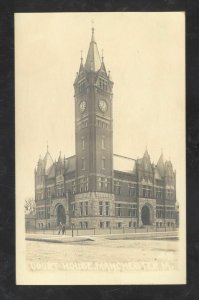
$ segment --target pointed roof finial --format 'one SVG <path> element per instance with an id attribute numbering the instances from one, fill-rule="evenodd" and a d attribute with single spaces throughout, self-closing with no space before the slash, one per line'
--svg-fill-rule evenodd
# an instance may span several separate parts
<path id="1" fill-rule="evenodd" d="M 81 62 L 82 65 L 83 61 L 83 57 L 82 56 L 83 50 L 79 51 L 81 52 L 81 58 L 80 56 Z"/>
<path id="2" fill-rule="evenodd" d="M 94 29 L 92 26 L 92 35 L 91 40 L 88 51 L 86 61 L 84 67 L 86 71 L 93 71 L 95 72 L 99 70 L 101 66 L 101 58 L 97 47 L 97 43 L 95 42 L 94 33 Z M 92 22 L 94 22 L 93 19 Z"/>
<path id="3" fill-rule="evenodd" d="M 47 140 L 47 153 L 49 148 L 48 142 Z"/>
<path id="4" fill-rule="evenodd" d="M 102 54 L 101 59 L 102 57 L 102 63 L 104 58 L 103 55 L 104 50 L 102 48 L 101 52 Z"/>
<path id="5" fill-rule="evenodd" d="M 92 36 L 91 41 L 94 42 L 95 42 L 94 33 L 94 19 L 91 20 L 92 26 Z"/>

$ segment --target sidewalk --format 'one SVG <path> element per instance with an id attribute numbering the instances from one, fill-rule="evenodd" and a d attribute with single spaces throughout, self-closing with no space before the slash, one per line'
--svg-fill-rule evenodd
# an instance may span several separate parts
<path id="1" fill-rule="evenodd" d="M 133 239 L 137 240 L 138 239 L 144 239 L 142 240 L 151 239 L 177 239 L 178 237 L 178 231 L 174 231 L 170 232 L 157 232 L 127 233 L 121 234 L 115 233 L 115 234 L 93 235 L 75 236 L 67 235 L 63 235 L 42 234 L 27 233 L 25 239 L 31 241 L 49 242 L 54 243 L 72 243 L 79 242 L 94 241 L 98 239 L 120 240 Z"/>

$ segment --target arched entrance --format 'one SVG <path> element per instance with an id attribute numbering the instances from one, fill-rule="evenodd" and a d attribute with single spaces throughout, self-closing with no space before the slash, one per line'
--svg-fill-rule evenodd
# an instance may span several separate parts
<path id="1" fill-rule="evenodd" d="M 150 210 L 148 206 L 146 205 L 144 205 L 141 212 L 141 218 L 143 225 L 150 225 Z"/>
<path id="2" fill-rule="evenodd" d="M 59 223 L 61 222 L 62 224 L 66 224 L 66 217 L 65 210 L 63 206 L 64 205 L 58 205 L 56 212 L 57 212 L 57 225 L 61 224 Z"/>

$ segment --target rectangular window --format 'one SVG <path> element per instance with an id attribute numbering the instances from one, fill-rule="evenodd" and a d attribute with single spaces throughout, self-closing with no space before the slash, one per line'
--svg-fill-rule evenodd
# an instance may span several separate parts
<path id="1" fill-rule="evenodd" d="M 106 223 L 106 227 L 109 228 L 110 228 L 110 222 L 108 220 Z"/>
<path id="2" fill-rule="evenodd" d="M 79 186 L 79 190 L 80 192 L 84 192 L 84 180 L 82 177 L 79 181 L 80 185 Z"/>
<path id="3" fill-rule="evenodd" d="M 131 217 L 132 215 L 132 209 L 128 209 L 128 216 Z"/>
<path id="4" fill-rule="evenodd" d="M 100 222 L 100 228 L 103 228 L 103 222 Z"/>
<path id="5" fill-rule="evenodd" d="M 168 201 L 169 200 L 173 200 L 173 191 L 171 190 L 167 190 L 166 193 Z"/>
<path id="6" fill-rule="evenodd" d="M 132 227 L 132 222 L 129 222 L 129 227 Z"/>
<path id="7" fill-rule="evenodd" d="M 108 179 L 106 178 L 104 178 L 104 186 L 106 191 L 108 191 Z"/>
<path id="8" fill-rule="evenodd" d="M 165 216 L 164 212 L 164 208 L 160 206 L 157 206 L 156 209 L 156 217 L 159 218 L 164 218 L 164 214 Z"/>
<path id="9" fill-rule="evenodd" d="M 80 202 L 80 216 L 83 216 L 83 202 Z"/>
<path id="10" fill-rule="evenodd" d="M 152 194 L 152 191 L 150 186 L 144 185 L 143 185 L 142 189 L 143 193 L 143 197 L 146 198 L 151 198 Z"/>
<path id="11" fill-rule="evenodd" d="M 85 177 L 84 180 L 84 191 L 87 192 L 88 190 L 88 177 Z"/>
<path id="12" fill-rule="evenodd" d="M 156 199 L 162 199 L 163 197 L 163 193 L 162 188 L 156 188 Z"/>
<path id="13" fill-rule="evenodd" d="M 118 195 L 119 195 L 121 190 L 120 187 L 120 182 L 118 181 L 114 181 L 114 193 Z"/>
<path id="14" fill-rule="evenodd" d="M 106 216 L 109 216 L 109 202 L 106 202 Z"/>
<path id="15" fill-rule="evenodd" d="M 105 169 L 105 158 L 103 156 L 102 161 L 102 169 Z"/>
<path id="16" fill-rule="evenodd" d="M 99 213 L 101 217 L 103 214 L 103 202 L 101 200 L 99 203 Z"/>
<path id="17" fill-rule="evenodd" d="M 84 170 L 85 170 L 85 158 L 82 158 L 81 161 L 81 169 Z"/>
<path id="18" fill-rule="evenodd" d="M 72 194 L 75 194 L 76 192 L 76 188 L 75 181 L 73 181 L 72 184 Z"/>
<path id="19" fill-rule="evenodd" d="M 88 216 L 88 202 L 85 202 L 85 216 Z"/>
<path id="20" fill-rule="evenodd" d="M 47 190 L 47 198 L 50 198 L 51 196 L 51 189 L 49 187 Z"/>
<path id="21" fill-rule="evenodd" d="M 132 212 L 132 217 L 136 217 L 137 215 L 137 208 L 133 207 Z"/>
<path id="22" fill-rule="evenodd" d="M 106 138 L 102 137 L 101 144 L 101 148 L 104 149 L 105 149 L 105 139 Z"/>
<path id="23" fill-rule="evenodd" d="M 85 139 L 86 138 L 82 137 L 81 142 L 82 146 L 82 150 L 86 149 L 85 148 Z"/>
<path id="24" fill-rule="evenodd" d="M 121 204 L 116 204 L 116 214 L 117 216 L 121 216 Z"/>
<path id="25" fill-rule="evenodd" d="M 121 228 L 122 227 L 122 223 L 120 221 L 118 224 L 118 228 Z"/>
<path id="26" fill-rule="evenodd" d="M 136 184 L 130 183 L 128 184 L 129 190 L 129 196 L 134 197 L 136 196 Z"/>
<path id="27" fill-rule="evenodd" d="M 75 216 L 75 204 L 72 204 L 72 216 Z"/>
<path id="28" fill-rule="evenodd" d="M 88 222 L 85 222 L 85 227 L 87 230 L 88 226 Z"/>

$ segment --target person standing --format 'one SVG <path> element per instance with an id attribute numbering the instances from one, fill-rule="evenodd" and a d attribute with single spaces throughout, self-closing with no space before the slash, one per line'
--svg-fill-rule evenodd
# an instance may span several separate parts
<path id="1" fill-rule="evenodd" d="M 66 227 L 65 228 L 65 224 L 63 224 L 62 229 L 62 235 L 64 235 Z"/>
<path id="2" fill-rule="evenodd" d="M 62 230 L 62 223 L 60 222 L 58 229 L 58 235 L 60 235 Z"/>

